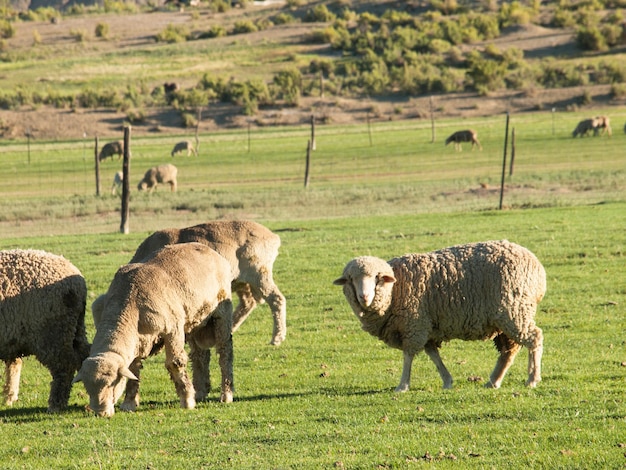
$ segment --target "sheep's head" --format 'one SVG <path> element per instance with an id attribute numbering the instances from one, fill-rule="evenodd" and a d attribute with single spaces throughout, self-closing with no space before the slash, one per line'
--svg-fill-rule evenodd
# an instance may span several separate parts
<path id="1" fill-rule="evenodd" d="M 387 262 L 379 258 L 368 256 L 363 256 L 351 260 L 344 269 L 342 277 L 335 280 L 333 284 L 343 286 L 343 291 L 355 314 L 362 319 L 366 312 L 374 312 L 382 316 L 390 305 L 393 285 L 396 281 L 392 268 Z"/>
<path id="2" fill-rule="evenodd" d="M 121 395 L 125 387 L 126 379 L 138 380 L 136 376 L 132 373 L 124 363 L 123 358 L 117 354 L 111 352 L 89 357 L 85 360 L 73 381 L 74 383 L 82 381 L 90 397 L 90 403 L 89 408 L 101 417 L 111 417 L 114 413 L 114 405 Z"/>

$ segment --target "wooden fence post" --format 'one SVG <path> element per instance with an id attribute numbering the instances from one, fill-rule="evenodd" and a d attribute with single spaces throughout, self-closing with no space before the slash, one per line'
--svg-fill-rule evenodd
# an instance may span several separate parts
<path id="1" fill-rule="evenodd" d="M 311 115 L 311 137 L 310 146 L 312 151 L 316 150 L 315 130 L 315 119 L 314 115 Z"/>
<path id="2" fill-rule="evenodd" d="M 124 234 L 129 234 L 129 211 L 130 188 L 129 184 L 130 178 L 130 129 L 131 131 L 130 124 L 124 128 L 124 141 L 123 164 L 122 198 L 121 211 L 121 219 L 120 232 Z"/>
<path id="3" fill-rule="evenodd" d="M 307 144 L 306 158 L 305 169 L 305 176 L 304 185 L 305 189 L 308 188 L 309 184 L 310 176 L 310 163 L 311 145 L 311 141 L 309 140 Z"/>
<path id="4" fill-rule="evenodd" d="M 504 145 L 504 153 L 503 158 L 502 175 L 501 180 L 500 197 L 499 208 L 501 211 L 503 204 L 503 198 L 506 167 L 507 150 L 508 144 L 509 122 L 509 113 L 507 110 L 506 117 L 506 125 Z"/>
<path id="5" fill-rule="evenodd" d="M 100 196 L 100 162 L 98 156 L 99 145 L 98 136 L 96 136 L 95 139 L 94 155 L 95 159 L 95 168 L 96 190 L 96 196 Z"/>
<path id="6" fill-rule="evenodd" d="M 513 126 L 511 133 L 511 158 L 509 172 L 509 176 L 513 176 L 514 166 L 514 162 L 516 150 L 516 138 L 515 129 Z"/>

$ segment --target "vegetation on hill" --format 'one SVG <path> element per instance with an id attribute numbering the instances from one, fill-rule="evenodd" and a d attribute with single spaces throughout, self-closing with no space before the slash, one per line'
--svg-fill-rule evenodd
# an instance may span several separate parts
<path id="1" fill-rule="evenodd" d="M 185 126 L 193 128 L 197 109 L 217 100 L 238 105 L 244 115 L 255 115 L 262 106 L 298 106 L 301 96 L 364 97 L 398 95 L 406 96 L 473 91 L 483 95 L 502 90 L 516 90 L 531 94 L 536 89 L 602 84 L 611 86 L 610 96 L 618 100 L 626 97 L 626 65 L 619 54 L 625 42 L 624 19 L 621 9 L 626 4 L 625 0 L 561 1 L 545 5 L 538 1 L 493 2 L 467 2 L 452 0 L 424 2 L 362 2 L 347 0 L 324 2 L 293 0 L 271 8 L 246 8 L 247 2 L 240 2 L 239 14 L 233 15 L 230 3 L 220 0 L 207 0 L 191 8 L 191 23 L 170 23 L 151 36 L 151 41 L 162 46 L 190 44 L 181 54 L 199 54 L 197 44 L 209 46 L 219 38 L 232 37 L 239 41 L 251 34 L 267 31 L 266 40 L 273 41 L 271 33 L 290 24 L 310 25 L 303 32 L 301 42 L 309 46 L 306 55 L 296 57 L 290 52 L 276 61 L 283 61 L 282 67 L 268 67 L 267 73 L 251 77 L 242 68 L 226 75 L 219 72 L 203 73 L 193 84 L 165 93 L 157 75 L 116 87 L 95 79 L 82 81 L 80 86 L 62 87 L 20 84 L 4 88 L 0 95 L 0 109 L 14 109 L 24 106 L 51 106 L 59 108 L 113 108 L 127 112 L 128 122 L 142 121 L 146 108 L 172 107 L 180 111 Z M 27 21 L 60 21 L 62 12 L 46 7 L 22 12 L 7 12 L 0 24 L 0 59 L 6 70 L 46 59 L 36 49 L 42 47 L 42 39 L 35 29 L 31 50 L 18 51 L 10 45 L 17 31 Z M 496 43 L 504 34 L 529 25 L 572 33 L 571 51 L 568 57 L 536 56 L 516 47 L 499 47 Z M 120 15 L 139 14 L 139 5 L 106 0 L 101 8 L 74 4 L 62 13 L 67 17 L 101 15 L 93 31 L 94 40 L 111 41 L 110 24 Z M 92 40 L 90 31 L 77 28 L 69 32 L 74 41 L 83 45 Z M 94 53 L 93 48 L 84 47 L 76 53 Z M 212 21 L 202 21 L 205 12 Z M 131 54 L 123 48 L 118 54 Z"/>

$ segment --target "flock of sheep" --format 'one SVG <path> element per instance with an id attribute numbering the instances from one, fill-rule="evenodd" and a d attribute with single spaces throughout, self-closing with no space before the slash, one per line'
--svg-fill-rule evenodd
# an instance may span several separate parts
<path id="1" fill-rule="evenodd" d="M 177 176 L 178 170 L 173 164 L 165 164 L 153 167 L 147 170 L 137 186 L 139 191 L 147 190 L 151 192 L 157 188 L 158 184 L 169 184 L 171 192 L 175 192 L 177 188 Z M 113 141 L 104 145 L 98 155 L 98 159 L 102 161 L 115 155 L 118 155 L 118 160 L 123 156 L 124 150 L 124 145 L 122 141 Z M 197 156 L 197 151 L 194 146 L 190 141 L 182 141 L 175 144 L 171 152 L 172 157 L 184 151 L 187 156 L 193 155 Z M 123 182 L 123 171 L 117 171 L 114 176 L 111 188 L 112 195 L 118 194 Z"/>
<path id="2" fill-rule="evenodd" d="M 286 339 L 286 299 L 273 280 L 273 268 L 281 242 L 279 236 L 253 221 L 214 221 L 192 227 L 157 231 L 141 243 L 129 263 L 118 269 L 107 291 L 93 301 L 92 310 L 96 333 L 90 346 L 85 329 L 86 283 L 79 270 L 63 257 L 36 250 L 0 250 L 0 357 L 6 364 L 4 395 L 7 406 L 17 401 L 22 356 L 34 355 L 50 372 L 53 378 L 47 407 L 51 413 L 67 408 L 72 383 L 82 382 L 89 395 L 89 408 L 99 416 L 112 417 L 117 401 L 126 393 L 120 409 L 134 412 L 139 404 L 139 382 L 142 360 L 165 349 L 165 363 L 183 408 L 193 408 L 210 393 L 209 367 L 212 347 L 217 350 L 221 375 L 221 402 L 233 401 L 234 383 L 232 335 L 257 305 L 266 301 L 273 315 L 272 344 L 279 345 Z M 529 350 L 527 386 L 534 387 L 541 380 L 542 332 L 534 322 L 537 306 L 546 292 L 546 270 L 529 250 L 505 240 L 459 245 L 428 253 L 411 253 L 388 261 L 366 255 L 349 261 L 334 284 L 342 287 L 346 299 L 364 330 L 405 354 L 401 379 L 396 391 L 408 391 L 413 357 L 423 349 L 435 364 L 446 388 L 452 388 L 452 378 L 437 352 L 442 343 L 451 339 L 474 340 L 492 339 L 500 355 L 486 387 L 498 388 L 522 345 Z M 187 363 L 190 358 L 193 372 L 191 381 L 187 373 Z M 237 308 L 233 308 L 233 292 L 238 296 Z"/>

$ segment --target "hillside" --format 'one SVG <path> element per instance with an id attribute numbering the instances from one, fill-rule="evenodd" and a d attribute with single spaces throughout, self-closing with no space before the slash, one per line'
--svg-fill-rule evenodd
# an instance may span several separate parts
<path id="1" fill-rule="evenodd" d="M 193 35 L 216 26 L 230 27 L 238 21 L 268 19 L 282 11 L 291 11 L 295 16 L 306 10 L 306 5 L 299 10 L 287 9 L 281 2 L 230 9 L 223 13 L 216 13 L 205 7 L 178 9 L 159 8 L 149 12 L 99 13 L 65 16 L 59 21 L 20 21 L 16 23 L 14 36 L 4 41 L 9 60 L 0 63 L 0 85 L 5 94 L 11 90 L 35 89 L 37 93 L 65 92 L 74 93 L 82 89 L 154 89 L 166 82 L 178 82 L 182 89 L 191 89 L 207 74 L 238 79 L 252 78 L 271 82 L 273 74 L 288 67 L 304 68 L 312 58 L 338 59 L 337 52 L 327 45 L 310 43 L 304 39 L 320 28 L 320 24 L 298 21 L 244 34 L 194 40 L 173 44 L 154 41 L 155 37 L 170 26 L 186 27 Z M 252 116 L 245 115 L 239 105 L 213 100 L 203 110 L 198 131 L 206 132 L 221 128 L 307 123 L 313 114 L 322 122 L 348 123 L 370 119 L 380 120 L 429 118 L 432 109 L 436 117 L 462 118 L 553 109 L 560 112 L 577 111 L 592 115 L 596 110 L 625 105 L 625 98 L 611 96 L 611 85 L 603 84 L 551 88 L 533 87 L 523 90 L 502 90 L 479 94 L 474 92 L 406 94 L 388 93 L 372 97 L 350 94 L 339 96 L 302 95 L 297 106 L 260 106 Z M 30 104 L 0 110 L 0 132 L 5 139 L 22 138 L 29 130 L 35 138 L 64 139 L 95 135 L 105 136 L 118 134 L 132 111 L 124 107 L 95 109 L 75 106 L 55 107 L 42 104 Z M 601 54 L 582 53 L 577 46 L 573 29 L 545 27 L 533 24 L 502 28 L 499 38 L 461 45 L 462 52 L 489 47 L 521 49 L 527 61 L 539 61 L 551 56 L 566 61 L 597 61 Z M 141 118 L 132 123 L 134 134 L 195 132 L 195 126 L 186 126 L 179 108 L 147 105 L 140 108 Z M 406 10 L 417 2 L 354 2 L 348 2 L 355 10 L 376 7 L 377 12 L 403 3 Z M 107 38 L 96 37 L 93 32 L 101 24 L 107 24 Z M 624 48 L 616 47 L 610 50 L 611 60 L 619 60 Z"/>

